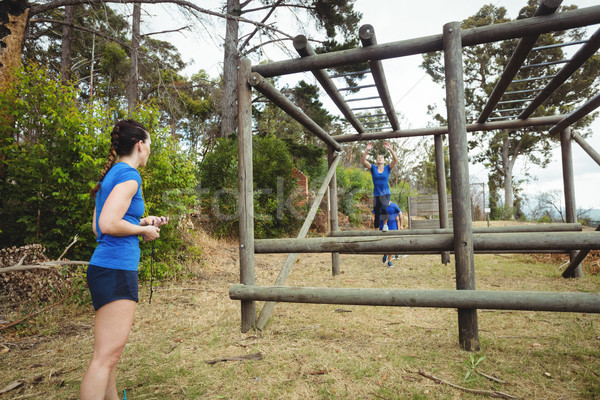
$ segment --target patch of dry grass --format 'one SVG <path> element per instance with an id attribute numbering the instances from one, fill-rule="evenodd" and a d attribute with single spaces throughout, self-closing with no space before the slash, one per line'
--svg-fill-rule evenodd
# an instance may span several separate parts
<path id="1" fill-rule="evenodd" d="M 155 289 L 152 304 L 148 304 L 148 286 L 143 286 L 132 333 L 119 367 L 119 387 L 127 389 L 128 399 L 444 399 L 472 399 L 484 397 L 438 383 L 419 374 L 421 370 L 449 382 L 474 390 L 500 391 L 522 399 L 591 399 L 600 397 L 600 314 L 591 314 L 479 310 L 478 315 L 481 350 L 473 358 L 487 357 L 476 367 L 480 372 L 500 378 L 504 383 L 496 382 L 474 373 L 465 381 L 469 366 L 469 354 L 458 347 L 457 310 L 450 309 L 317 305 L 278 303 L 267 327 L 262 331 L 240 332 L 240 306 L 228 297 L 228 287 L 238 281 L 237 243 L 202 237 L 206 262 L 201 266 L 193 266 L 195 278 L 166 283 Z M 17 337 L 14 330 L 3 332 L 0 338 L 0 388 L 20 379 L 24 384 L 0 398 L 76 399 L 80 381 L 91 355 L 93 314 L 91 307 L 82 309 L 58 307 L 36 318 L 35 325 L 45 325 L 39 336 Z M 300 254 L 287 283 L 295 286 L 451 289 L 455 287 L 453 265 L 442 266 L 439 256 L 410 256 L 395 261 L 395 268 L 387 268 L 376 255 L 341 255 L 341 276 L 331 277 L 331 256 Z M 537 263 L 528 256 L 478 255 L 476 259 L 477 288 L 491 290 L 600 291 L 600 278 L 596 275 L 586 275 L 581 279 L 563 280 L 556 264 Z M 273 284 L 285 259 L 285 255 L 256 255 L 257 284 Z M 209 364 L 204 361 L 262 353 L 262 360 L 228 361 Z"/>

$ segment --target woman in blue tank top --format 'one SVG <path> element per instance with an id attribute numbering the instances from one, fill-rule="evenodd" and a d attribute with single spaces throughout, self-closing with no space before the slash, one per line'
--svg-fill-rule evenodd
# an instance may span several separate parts
<path id="1" fill-rule="evenodd" d="M 160 226 L 168 223 L 168 217 L 143 216 L 145 208 L 141 190 L 141 178 L 137 168 L 145 166 L 149 157 L 151 141 L 148 131 L 144 126 L 133 120 L 125 120 L 117 123 L 111 133 L 111 146 L 107 164 L 101 174 L 98 184 L 92 189 L 91 194 L 95 199 L 95 206 L 93 220 L 93 230 L 98 242 L 87 270 L 87 281 L 96 313 L 94 327 L 94 349 L 91 361 L 81 384 L 80 395 L 81 400 L 94 399 L 119 399 L 116 387 L 116 367 L 126 343 L 132 326 L 138 294 L 138 268 L 140 256 L 139 235 L 147 242 L 159 238 Z"/>
<path id="2" fill-rule="evenodd" d="M 389 229 L 387 224 L 388 216 L 386 207 L 390 203 L 391 193 L 389 185 L 389 180 L 391 169 L 397 164 L 397 158 L 388 142 L 384 142 L 384 147 L 392 154 L 392 160 L 389 165 L 385 165 L 385 159 L 383 155 L 377 155 L 375 166 L 367 161 L 367 155 L 373 146 L 373 142 L 369 142 L 362 157 L 362 162 L 365 167 L 370 169 L 373 181 L 374 189 L 373 193 L 374 197 L 373 208 L 375 216 L 373 224 L 374 228 L 379 228 L 380 220 L 384 221 L 382 231 L 386 231 Z"/>

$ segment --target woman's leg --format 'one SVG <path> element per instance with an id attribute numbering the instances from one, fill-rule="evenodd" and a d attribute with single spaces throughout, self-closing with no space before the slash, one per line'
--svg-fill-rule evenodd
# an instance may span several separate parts
<path id="1" fill-rule="evenodd" d="M 81 384 L 80 395 L 80 400 L 119 400 L 116 388 L 115 369 L 127 341 L 133 322 L 135 312 L 136 302 L 132 300 L 116 300 L 103 306 L 96 312 L 94 332 L 94 350 L 91 361 Z"/>
<path id="2" fill-rule="evenodd" d="M 373 226 L 375 229 L 379 229 L 380 225 L 381 211 L 381 207 L 382 205 L 380 201 L 380 197 L 378 196 L 374 196 L 373 202 L 374 218 Z"/>

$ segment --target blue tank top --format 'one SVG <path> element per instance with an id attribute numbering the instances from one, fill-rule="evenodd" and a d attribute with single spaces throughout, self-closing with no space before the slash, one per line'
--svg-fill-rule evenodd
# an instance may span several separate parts
<path id="1" fill-rule="evenodd" d="M 386 165 L 382 173 L 379 173 L 375 164 L 371 164 L 371 173 L 373 181 L 374 188 L 373 195 L 376 196 L 391 194 L 389 186 L 389 179 L 391 171 L 389 165 Z"/>
<path id="2" fill-rule="evenodd" d="M 135 235 L 127 236 L 113 236 L 102 233 L 98 223 L 101 212 L 106 200 L 114 187 L 121 183 L 132 180 L 136 181 L 138 185 L 138 189 L 132 199 L 128 209 L 122 219 L 139 226 L 140 220 L 144 213 L 145 207 L 141 189 L 141 177 L 138 171 L 134 168 L 123 162 L 118 162 L 111 168 L 102 181 L 100 189 L 97 194 L 95 199 L 96 211 L 96 226 L 98 234 L 97 239 L 98 245 L 95 250 L 90 261 L 90 264 L 106 268 L 137 271 L 140 258 L 139 238 Z"/>

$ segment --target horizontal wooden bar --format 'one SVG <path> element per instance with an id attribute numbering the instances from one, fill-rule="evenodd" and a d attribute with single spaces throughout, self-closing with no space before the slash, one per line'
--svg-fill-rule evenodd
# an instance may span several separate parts
<path id="1" fill-rule="evenodd" d="M 397 131 L 382 131 L 370 133 L 358 134 L 349 134 L 332 136 L 338 143 L 359 141 L 364 140 L 372 140 L 407 137 L 423 136 L 443 134 L 448 134 L 448 126 L 437 127 L 413 129 L 409 129 Z M 524 127 L 535 126 L 554 125 L 567 116 L 564 115 L 549 116 L 533 118 L 522 120 L 516 120 L 492 122 L 488 122 L 481 124 L 471 124 L 467 125 L 467 132 L 484 131 L 502 129 L 512 129 Z"/>
<path id="2" fill-rule="evenodd" d="M 442 33 L 423 37 L 328 53 L 320 54 L 299 59 L 293 59 L 252 66 L 252 71 L 260 73 L 263 77 L 270 77 L 307 71 L 361 63 L 371 60 L 380 60 L 413 55 L 443 50 Z M 540 34 L 591 25 L 600 23 L 600 6 L 592 6 L 545 16 L 540 16 L 503 23 L 468 29 L 462 31 L 462 45 L 467 46 L 518 38 L 535 34 Z"/>
<path id="3" fill-rule="evenodd" d="M 566 223 L 564 224 L 545 224 L 525 225 L 498 227 L 480 227 L 472 229 L 473 233 L 505 233 L 528 232 L 553 232 L 582 231 L 582 225 L 578 223 Z M 450 234 L 454 232 L 451 228 L 441 229 L 411 229 L 386 231 L 385 236 L 394 235 L 418 235 L 441 234 Z M 330 233 L 330 237 L 345 237 L 368 236 L 381 236 L 383 232 L 376 230 L 353 230 L 351 231 L 335 231 Z"/>
<path id="4" fill-rule="evenodd" d="M 405 250 L 426 251 L 449 251 L 453 249 L 453 234 L 434 234 L 436 235 L 374 236 L 352 237 L 330 237 L 299 239 L 255 239 L 255 253 L 320 253 L 324 252 L 359 253 L 377 252 L 391 254 L 399 254 Z M 473 247 L 477 250 L 563 250 L 600 249 L 600 232 L 527 232 L 523 233 L 497 233 L 473 234 Z"/>
<path id="5" fill-rule="evenodd" d="M 337 141 L 315 122 L 302 111 L 302 109 L 297 106 L 259 74 L 253 72 L 250 76 L 248 84 L 250 85 L 260 92 L 303 126 L 337 151 L 341 151 L 341 146 Z"/>
<path id="6" fill-rule="evenodd" d="M 353 288 L 282 287 L 278 286 L 254 286 L 237 284 L 230 286 L 229 297 L 234 300 L 247 300 L 323 304 L 413 307 L 478 309 L 489 309 L 591 313 L 600 313 L 600 294 L 594 293 L 514 291 L 452 290 L 383 289 Z"/>

